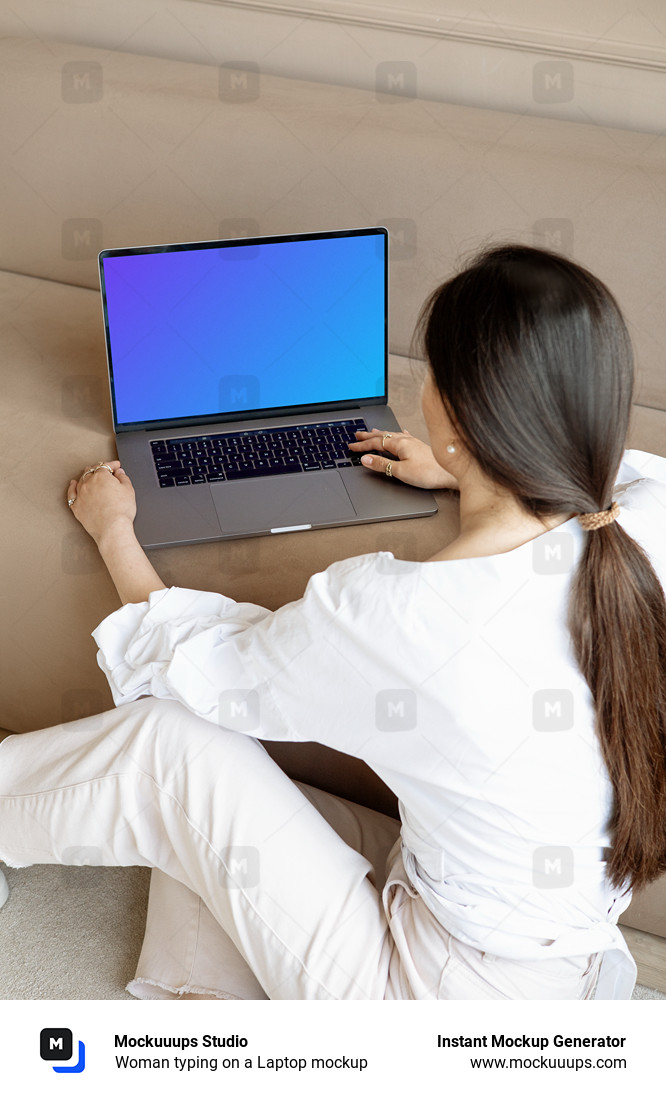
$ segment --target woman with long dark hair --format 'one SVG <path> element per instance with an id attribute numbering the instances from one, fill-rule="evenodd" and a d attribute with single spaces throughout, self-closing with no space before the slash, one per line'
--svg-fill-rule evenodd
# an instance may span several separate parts
<path id="1" fill-rule="evenodd" d="M 427 562 L 399 562 L 389 551 L 340 562 L 312 578 L 302 599 L 274 613 L 212 593 L 165 588 L 134 538 L 132 486 L 117 462 L 99 463 L 67 488 L 72 511 L 96 542 L 124 604 L 94 632 L 118 710 L 52 730 L 8 738 L 0 748 L 0 857 L 10 864 L 68 861 L 67 853 L 86 845 L 96 863 L 153 866 L 148 936 L 135 993 L 291 998 L 575 998 L 631 996 L 636 970 L 616 923 L 635 888 L 666 869 L 666 459 L 624 450 L 633 388 L 632 348 L 618 306 L 606 287 L 582 267 L 549 252 L 513 245 L 488 249 L 431 295 L 418 329 L 428 366 L 422 400 L 431 446 L 405 433 L 361 432 L 355 447 L 372 474 L 460 492 L 460 534 Z M 319 742 L 365 760 L 399 797 L 401 822 L 287 779 L 254 738 Z"/>

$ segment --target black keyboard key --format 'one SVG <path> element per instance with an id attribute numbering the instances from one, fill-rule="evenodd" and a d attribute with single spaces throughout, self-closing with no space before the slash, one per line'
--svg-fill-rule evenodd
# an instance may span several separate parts
<path id="1" fill-rule="evenodd" d="M 352 464 L 351 461 L 344 460 L 342 461 L 337 461 L 337 468 L 346 467 L 351 467 Z"/>
<path id="2" fill-rule="evenodd" d="M 175 484 L 174 478 L 170 477 L 160 477 L 159 480 L 160 487 L 173 487 Z"/>
<path id="3" fill-rule="evenodd" d="M 214 473 L 210 473 L 206 475 L 206 482 L 217 482 L 226 480 L 224 473 L 220 472 L 216 472 Z"/>
<path id="4" fill-rule="evenodd" d="M 289 465 L 273 466 L 268 466 L 264 468 L 247 470 L 228 471 L 227 480 L 241 480 L 253 477 L 271 476 L 289 473 L 301 473 L 301 468 L 300 464 L 294 463 Z"/>
<path id="5" fill-rule="evenodd" d="M 163 475 L 174 476 L 185 473 L 184 466 L 180 463 L 170 462 L 168 463 L 160 464 L 157 468 L 158 475 Z"/>
<path id="6" fill-rule="evenodd" d="M 178 475 L 175 479 L 175 483 L 177 486 L 188 485 L 190 484 L 190 479 L 188 476 Z"/>
<path id="7" fill-rule="evenodd" d="M 206 476 L 200 473 L 196 473 L 191 476 L 191 484 L 197 484 L 206 483 Z"/>

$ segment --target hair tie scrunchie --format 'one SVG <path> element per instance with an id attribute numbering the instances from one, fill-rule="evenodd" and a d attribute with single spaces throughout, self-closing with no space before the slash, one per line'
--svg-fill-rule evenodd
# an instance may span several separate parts
<path id="1" fill-rule="evenodd" d="M 582 528 L 587 531 L 595 530 L 608 525 L 616 521 L 620 512 L 620 507 L 616 500 L 609 509 L 598 512 L 590 513 L 582 513 L 577 516 L 578 520 Z"/>

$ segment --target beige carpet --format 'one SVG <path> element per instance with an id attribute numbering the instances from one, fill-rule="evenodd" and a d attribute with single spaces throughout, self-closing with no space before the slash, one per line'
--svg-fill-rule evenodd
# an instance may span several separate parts
<path id="1" fill-rule="evenodd" d="M 10 889 L 9 898 L 0 913 L 0 999 L 133 999 L 123 988 L 134 975 L 143 936 L 150 871 L 144 868 L 107 868 L 51 866 L 41 865 L 17 870 L 3 867 Z"/>
<path id="2" fill-rule="evenodd" d="M 0 999 L 133 999 L 125 990 L 125 985 L 133 977 L 142 942 L 150 872 L 143 868 L 105 868 L 40 866 L 16 870 L 3 867 L 10 887 L 9 899 L 0 913 Z M 633 999 L 666 999 L 665 994 L 637 986 Z"/>

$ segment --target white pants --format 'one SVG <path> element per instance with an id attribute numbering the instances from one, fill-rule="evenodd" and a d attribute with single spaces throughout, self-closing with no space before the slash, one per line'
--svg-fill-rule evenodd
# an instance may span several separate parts
<path id="1" fill-rule="evenodd" d="M 43 731 L 9 737 L 0 746 L 0 858 L 13 867 L 42 863 L 153 866 L 147 930 L 136 979 L 129 988 L 139 996 L 206 996 L 283 999 L 346 999 L 589 998 L 593 993 L 599 957 L 549 960 L 547 964 L 523 964 L 492 958 L 453 939 L 434 918 L 404 876 L 398 841 L 399 823 L 383 815 L 289 780 L 256 740 L 200 720 L 177 703 L 145 699 L 97 716 Z"/>

